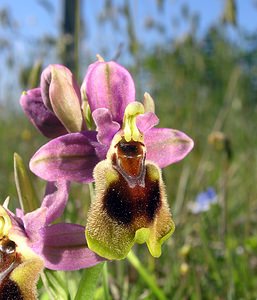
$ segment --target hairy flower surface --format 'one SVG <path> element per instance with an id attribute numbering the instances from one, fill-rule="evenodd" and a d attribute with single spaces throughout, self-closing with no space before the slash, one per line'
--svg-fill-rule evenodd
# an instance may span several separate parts
<path id="1" fill-rule="evenodd" d="M 36 295 L 36 284 L 40 273 L 44 267 L 55 270 L 75 270 L 92 266 L 102 261 L 95 253 L 88 249 L 84 234 L 84 227 L 74 224 L 64 223 L 50 224 L 61 215 L 65 207 L 68 197 L 68 183 L 64 182 L 48 183 L 47 191 L 40 208 L 27 214 L 18 209 L 15 215 L 4 206 L 0 206 L 0 299 L 35 299 Z"/>
<path id="2" fill-rule="evenodd" d="M 91 131 L 77 128 L 77 132 L 70 130 L 68 134 L 55 138 L 40 148 L 31 159 L 30 168 L 37 175 L 48 181 L 63 180 L 85 182 L 95 181 L 96 187 L 96 197 L 92 202 L 88 217 L 86 236 L 89 247 L 98 254 L 109 259 L 119 259 L 125 257 L 135 242 L 142 243 L 146 242 L 152 255 L 158 257 L 161 253 L 161 244 L 174 232 L 174 226 L 168 206 L 160 169 L 165 167 L 182 159 L 190 152 L 193 146 L 193 142 L 187 135 L 180 131 L 167 128 L 154 128 L 159 120 L 155 114 L 153 101 L 149 94 L 145 94 L 145 105 L 135 101 L 135 89 L 133 79 L 127 70 L 115 62 L 98 61 L 89 67 L 81 88 L 82 98 L 86 98 L 97 129 Z M 54 69 L 55 76 L 50 77 L 50 85 L 57 86 L 53 93 L 50 87 L 47 92 L 45 87 L 49 87 L 49 79 L 46 84 L 41 84 L 41 94 L 48 96 L 48 110 L 52 109 L 50 105 L 62 106 L 65 85 L 56 80 L 59 68 Z M 72 85 L 68 84 L 67 93 L 73 100 L 68 101 L 78 103 L 77 98 L 70 91 Z M 65 119 L 64 115 L 68 110 L 59 114 L 59 120 Z M 57 109 L 53 110 L 57 116 Z"/>
<path id="3" fill-rule="evenodd" d="M 124 118 L 123 127 L 114 137 L 106 159 L 97 164 L 94 170 L 94 175 L 96 187 L 96 194 L 95 199 L 92 203 L 88 216 L 86 231 L 87 242 L 90 248 L 97 253 L 109 259 L 120 259 L 126 257 L 134 243 L 142 243 L 146 242 L 150 252 L 155 257 L 159 257 L 161 253 L 161 245 L 173 232 L 175 227 L 168 207 L 164 185 L 162 180 L 160 168 L 155 163 L 146 160 L 146 149 L 143 135 L 137 127 L 135 119 L 137 115 L 144 112 L 144 108 L 142 104 L 138 102 L 132 102 L 126 107 Z"/>
<path id="4" fill-rule="evenodd" d="M 20 226 L 21 224 L 17 223 L 15 218 L 8 210 L 1 206 L 0 207 L 0 251 L 0 299 L 36 299 L 36 284 L 40 273 L 43 269 L 44 263 L 41 257 L 36 254 L 28 245 L 26 236 Z"/>

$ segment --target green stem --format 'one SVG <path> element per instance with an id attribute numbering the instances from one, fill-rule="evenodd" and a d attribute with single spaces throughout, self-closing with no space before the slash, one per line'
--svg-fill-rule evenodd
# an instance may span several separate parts
<path id="1" fill-rule="evenodd" d="M 91 203 L 95 200 L 95 194 L 94 187 L 93 183 L 90 183 L 88 184 L 90 197 Z"/>
<path id="2" fill-rule="evenodd" d="M 93 299 L 94 294 L 96 289 L 98 280 L 103 268 L 104 263 L 101 263 L 89 268 L 88 268 L 83 271 L 82 277 L 80 281 L 77 293 L 75 297 L 75 300 Z"/>
<path id="3" fill-rule="evenodd" d="M 227 249 L 227 245 L 228 227 L 228 222 L 227 224 L 228 218 L 228 191 L 229 171 L 229 160 L 226 156 L 225 161 L 222 162 L 223 166 L 222 183 L 221 190 L 221 194 L 222 214 L 222 235 L 223 245 L 225 250 Z"/>
<path id="4" fill-rule="evenodd" d="M 167 300 L 166 296 L 165 295 L 161 289 L 158 286 L 155 280 L 149 274 L 149 273 L 140 262 L 136 255 L 131 251 L 130 251 L 127 257 L 127 258 L 129 261 L 138 272 L 142 278 L 149 287 L 158 300 Z"/>
<path id="5" fill-rule="evenodd" d="M 105 300 L 109 300 L 110 298 L 108 283 L 108 273 L 107 262 L 105 262 L 103 268 L 103 282 L 104 292 Z"/>

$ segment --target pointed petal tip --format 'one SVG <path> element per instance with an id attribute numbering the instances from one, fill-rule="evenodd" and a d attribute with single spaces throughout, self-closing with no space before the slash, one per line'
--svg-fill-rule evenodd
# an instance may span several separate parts
<path id="1" fill-rule="evenodd" d="M 4 202 L 2 206 L 6 209 L 8 209 L 10 198 L 10 196 L 6 196 L 8 197 L 4 200 Z"/>

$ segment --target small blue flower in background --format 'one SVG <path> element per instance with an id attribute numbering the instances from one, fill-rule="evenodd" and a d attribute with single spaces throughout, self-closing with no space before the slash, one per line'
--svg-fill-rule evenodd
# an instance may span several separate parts
<path id="1" fill-rule="evenodd" d="M 209 187 L 204 191 L 198 194 L 196 197 L 195 201 L 190 203 L 189 206 L 190 211 L 195 214 L 197 214 L 203 212 L 208 211 L 211 205 L 217 203 L 218 199 L 217 194 L 214 189 L 215 188 Z"/>

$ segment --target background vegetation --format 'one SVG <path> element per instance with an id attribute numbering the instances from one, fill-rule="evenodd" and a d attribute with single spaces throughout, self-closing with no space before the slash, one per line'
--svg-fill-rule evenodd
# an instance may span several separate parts
<path id="1" fill-rule="evenodd" d="M 186 23 L 189 29 L 185 35 L 170 39 L 165 38 L 170 28 L 153 19 L 149 18 L 146 24 L 145 39 L 148 32 L 154 31 L 163 36 L 162 40 L 152 40 L 149 46 L 137 38 L 137 21 L 133 19 L 134 1 L 115 2 L 106 0 L 99 14 L 99 27 L 114 22 L 114 27 L 125 22 L 126 26 L 118 31 L 127 36 L 127 49 L 111 49 L 104 45 L 101 53 L 108 61 L 110 53 L 117 53 L 116 58 L 121 63 L 125 61 L 137 84 L 137 98 L 142 99 L 144 90 L 150 92 L 156 102 L 156 110 L 160 120 L 160 126 L 177 128 L 185 132 L 195 140 L 195 149 L 183 162 L 169 167 L 163 171 L 169 200 L 176 224 L 176 230 L 173 236 L 163 247 L 163 254 L 160 259 L 152 259 L 144 245 L 133 248 L 140 259 L 141 266 L 136 268 L 127 260 L 108 263 L 108 276 L 100 278 L 94 299 L 104 299 L 104 281 L 108 279 L 109 299 L 133 300 L 138 299 L 216 299 L 256 299 L 257 295 L 257 146 L 257 37 L 255 33 L 248 33 L 237 26 L 236 2 L 229 0 L 225 2 L 222 18 L 203 32 L 199 32 L 199 16 L 190 13 L 187 6 L 182 6 L 178 19 Z M 49 57 L 70 67 L 82 81 L 86 64 L 94 60 L 93 56 L 83 57 L 82 40 L 86 41 L 87 20 L 79 12 L 83 3 L 79 1 L 63 1 L 63 9 L 60 36 L 39 36 L 40 57 L 36 57 L 35 44 L 33 53 L 19 73 L 14 67 L 19 55 L 12 52 L 12 43 L 3 33 L 15 27 L 9 10 L 0 6 L 2 34 L 0 38 L 1 44 L 8 54 L 1 53 L 5 66 L 9 66 L 9 86 L 1 93 L 0 112 L 0 193 L 2 201 L 10 194 L 13 209 L 17 204 L 17 198 L 13 176 L 13 152 L 18 152 L 27 163 L 32 155 L 45 141 L 25 118 L 17 104 L 19 99 L 13 99 L 12 83 L 19 81 L 19 90 L 37 85 L 36 58 L 40 58 L 43 66 L 50 61 Z M 41 299 L 73 299 L 81 276 L 81 272 L 64 273 L 47 271 L 45 279 L 48 286 L 48 291 L 39 283 Z M 90 202 L 87 187 L 74 184 L 64 219 L 85 225 L 86 212 Z M 190 209 L 198 194 L 212 186 L 217 193 L 218 201 L 208 211 L 195 214 Z M 156 0 L 156 9 L 163 13 L 162 7 L 172 9 L 172 2 Z M 161 294 L 155 293 L 153 285 L 149 284 L 149 278 L 155 280 L 161 290 Z M 34 178 L 39 191 L 43 189 L 44 182 Z"/>

